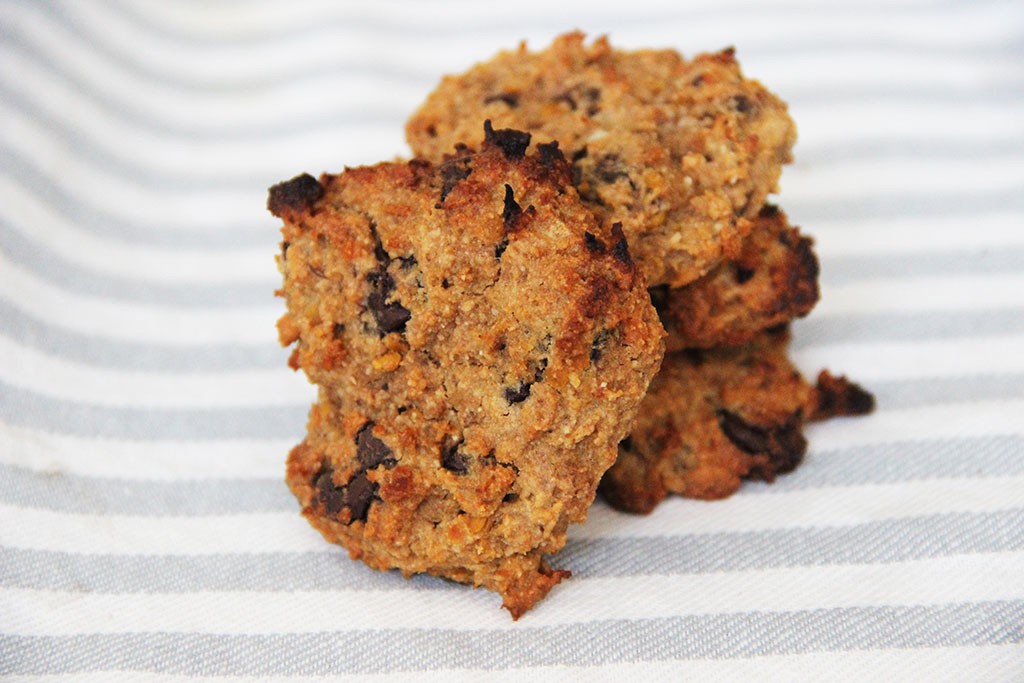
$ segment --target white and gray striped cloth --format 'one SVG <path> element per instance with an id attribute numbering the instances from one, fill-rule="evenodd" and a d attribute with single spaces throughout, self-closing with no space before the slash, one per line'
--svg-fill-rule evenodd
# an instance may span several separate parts
<path id="1" fill-rule="evenodd" d="M 1024 680 L 1024 8 L 1018 0 L 813 3 L 800 0 L 672 2 L 387 2 L 40 2 L 13 0 L 0 6 L 0 675 L 20 680 L 143 681 L 394 678 L 718 680 Z M 751 483 L 729 500 L 711 503 L 670 498 L 648 517 L 623 516 L 599 502 L 556 561 L 575 575 L 517 623 L 493 595 L 422 576 L 409 581 L 356 564 L 307 526 L 283 483 L 283 457 L 301 437 L 312 391 L 275 342 L 278 223 L 264 209 L 267 186 L 303 171 L 318 173 L 405 155 L 403 121 L 439 80 L 524 39 L 534 48 L 572 28 L 609 36 L 616 47 L 674 47 L 688 55 L 734 45 L 744 70 L 789 101 L 801 136 L 776 201 L 816 242 L 822 265 L 822 303 L 795 331 L 795 360 L 809 373 L 826 366 L 862 382 L 878 396 L 877 414 L 811 426 L 806 464 L 772 486 Z"/>

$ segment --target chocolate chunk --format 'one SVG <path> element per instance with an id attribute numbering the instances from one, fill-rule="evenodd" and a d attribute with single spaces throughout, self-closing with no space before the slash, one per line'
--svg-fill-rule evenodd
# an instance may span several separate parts
<path id="1" fill-rule="evenodd" d="M 290 247 L 290 241 L 283 241 L 281 245 L 281 254 L 282 258 L 286 258 L 288 250 Z"/>
<path id="2" fill-rule="evenodd" d="M 469 469 L 468 461 L 465 455 L 460 453 L 458 449 L 463 440 L 448 437 L 442 445 L 441 452 L 441 466 L 446 469 L 456 474 L 463 475 L 468 473 Z"/>
<path id="3" fill-rule="evenodd" d="M 317 489 L 316 498 L 324 508 L 327 515 L 336 516 L 341 510 L 344 505 L 344 493 L 343 489 L 335 486 L 333 482 L 333 475 L 334 471 L 331 467 L 326 466 L 318 473 L 314 479 L 314 487 Z"/>
<path id="4" fill-rule="evenodd" d="M 350 511 L 350 523 L 358 521 L 366 522 L 370 505 L 373 500 L 378 489 L 378 485 L 370 481 L 364 472 L 358 472 L 348 483 L 345 494 L 345 505 Z"/>
<path id="5" fill-rule="evenodd" d="M 745 114 L 753 110 L 754 106 L 746 96 L 740 94 L 734 96 L 731 100 L 732 108 L 739 113 Z"/>
<path id="6" fill-rule="evenodd" d="M 579 108 L 579 101 L 583 101 L 587 104 L 586 112 L 588 116 L 593 116 L 600 111 L 598 104 L 600 98 L 601 92 L 598 88 L 591 87 L 585 88 L 579 85 L 551 98 L 555 102 L 563 102 L 567 104 L 573 112 Z"/>
<path id="7" fill-rule="evenodd" d="M 381 336 L 394 332 L 404 332 L 408 321 L 411 317 L 411 312 L 398 302 L 387 300 L 395 287 L 394 280 L 383 266 L 367 274 L 367 279 L 371 287 L 367 300 L 367 306 L 373 315 L 376 322 Z"/>
<path id="8" fill-rule="evenodd" d="M 612 183 L 621 178 L 628 178 L 629 176 L 621 159 L 617 154 L 606 154 L 599 159 L 595 167 L 595 173 L 600 180 L 606 183 Z"/>
<path id="9" fill-rule="evenodd" d="M 469 160 L 466 156 L 462 158 L 451 159 L 444 162 L 440 168 L 440 173 L 442 181 L 442 187 L 439 201 L 444 202 L 448 195 L 460 181 L 465 179 L 471 174 L 472 170 L 469 166 Z"/>
<path id="10" fill-rule="evenodd" d="M 531 383 L 525 382 L 520 382 L 513 387 L 506 387 L 504 390 L 504 399 L 510 404 L 516 404 L 524 401 L 530 396 Z"/>
<path id="11" fill-rule="evenodd" d="M 496 258 L 501 258 L 501 257 L 507 248 L 509 243 L 507 238 L 503 238 L 497 245 L 496 244 L 494 253 Z"/>
<path id="12" fill-rule="evenodd" d="M 622 225 L 619 221 L 611 225 L 612 238 L 616 240 L 612 248 L 612 254 L 616 259 L 625 265 L 632 266 L 633 262 L 629 253 L 627 241 L 622 229 Z"/>
<path id="13" fill-rule="evenodd" d="M 397 461 L 393 456 L 393 451 L 382 441 L 373 435 L 372 430 L 375 423 L 369 420 L 358 431 L 355 438 L 357 449 L 357 458 L 364 469 L 371 469 L 383 464 L 386 468 L 394 467 Z"/>
<path id="14" fill-rule="evenodd" d="M 770 438 L 767 430 L 745 422 L 739 415 L 720 408 L 717 412 L 719 427 L 728 439 L 741 450 L 749 454 L 758 454 L 768 452 L 770 445 Z"/>
<path id="15" fill-rule="evenodd" d="M 612 335 L 612 331 L 606 329 L 598 332 L 595 336 L 592 342 L 589 355 L 591 362 L 598 362 L 602 356 L 608 341 Z"/>
<path id="16" fill-rule="evenodd" d="M 343 334 L 346 328 L 343 323 L 335 323 L 332 329 L 332 335 L 334 339 L 339 339 Z"/>
<path id="17" fill-rule="evenodd" d="M 720 428 L 729 440 L 740 449 L 751 455 L 769 455 L 770 462 L 766 465 L 760 465 L 752 468 L 750 475 L 771 481 L 775 474 L 792 471 L 801 461 L 808 445 L 801 431 L 801 421 L 799 415 L 794 415 L 784 424 L 767 428 L 749 424 L 736 414 L 720 408 L 717 413 Z"/>
<path id="18" fill-rule="evenodd" d="M 275 216 L 281 217 L 289 211 L 298 212 L 311 210 L 313 205 L 324 195 L 324 189 L 317 179 L 305 173 L 275 185 L 269 189 L 267 205 L 268 210 Z"/>
<path id="19" fill-rule="evenodd" d="M 785 424 L 772 430 L 771 434 L 773 443 L 773 447 L 769 454 L 774 467 L 774 472 L 780 474 L 792 471 L 800 464 L 806 451 L 807 442 L 801 431 L 799 419 L 792 419 Z"/>
<path id="20" fill-rule="evenodd" d="M 384 247 L 377 231 L 374 223 L 371 219 L 370 224 L 370 229 L 374 242 L 374 254 L 377 261 L 384 267 L 390 262 L 391 258 L 389 254 Z"/>
<path id="21" fill-rule="evenodd" d="M 484 122 L 485 138 L 485 144 L 495 145 L 500 148 L 507 160 L 514 160 L 523 158 L 531 138 L 530 133 L 511 129 L 494 130 L 489 119 Z"/>
<path id="22" fill-rule="evenodd" d="M 737 284 L 743 284 L 749 281 L 755 274 L 755 269 L 746 268 L 738 264 L 734 264 L 734 273 Z"/>
<path id="23" fill-rule="evenodd" d="M 509 184 L 505 184 L 504 206 L 502 216 L 504 226 L 506 230 L 513 230 L 518 222 L 523 212 L 519 204 L 515 202 L 513 189 Z"/>
<path id="24" fill-rule="evenodd" d="M 588 231 L 585 231 L 584 236 L 584 244 L 588 251 L 597 254 L 603 254 L 606 250 L 604 243 L 600 241 L 597 237 Z"/>
<path id="25" fill-rule="evenodd" d="M 559 148 L 559 144 L 556 140 L 549 143 L 541 143 L 537 145 L 538 159 L 543 166 L 550 169 L 557 164 L 563 163 L 567 160 Z"/>
<path id="26" fill-rule="evenodd" d="M 484 99 L 484 103 L 488 103 L 500 101 L 503 102 L 511 108 L 517 107 L 519 102 L 519 96 L 514 93 L 503 93 L 489 96 Z"/>

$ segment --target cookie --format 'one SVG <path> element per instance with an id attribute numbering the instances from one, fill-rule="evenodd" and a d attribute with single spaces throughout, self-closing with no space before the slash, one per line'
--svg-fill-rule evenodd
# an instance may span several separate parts
<path id="1" fill-rule="evenodd" d="M 874 397 L 856 385 L 823 371 L 816 387 L 809 384 L 787 358 L 788 331 L 774 329 L 739 347 L 684 351 L 668 354 L 643 403 L 630 436 L 620 444 L 618 459 L 599 486 L 603 497 L 618 510 L 647 514 L 669 493 L 700 499 L 718 499 L 732 494 L 746 478 L 772 481 L 777 475 L 790 472 L 801 462 L 808 445 L 801 429 L 808 419 L 824 419 L 838 414 L 853 415 L 869 413 L 874 407 Z"/>
<path id="2" fill-rule="evenodd" d="M 416 156 L 438 160 L 460 143 L 472 146 L 479 141 L 480 122 L 490 118 L 496 127 L 511 127 L 531 131 L 540 142 L 556 141 L 572 163 L 579 194 L 603 223 L 621 222 L 632 252 L 650 285 L 682 286 L 705 274 L 724 258 L 735 257 L 767 195 L 775 190 L 783 164 L 789 161 L 797 132 L 784 103 L 760 84 L 744 77 L 731 49 L 686 60 L 673 50 L 615 51 L 603 37 L 588 45 L 581 33 L 561 35 L 545 50 L 530 53 L 523 44 L 518 50 L 504 52 L 458 76 L 446 77 L 407 123 L 406 136 Z"/>
<path id="3" fill-rule="evenodd" d="M 763 331 L 808 314 L 819 299 L 818 279 L 819 265 L 810 239 L 788 224 L 785 214 L 772 205 L 766 205 L 759 214 L 738 258 L 720 265 L 705 276 L 682 288 L 655 287 L 650 293 L 668 334 L 666 341 L 668 351 L 719 346 L 735 346 L 749 341 Z"/>
<path id="4" fill-rule="evenodd" d="M 465 150 L 440 162 L 381 163 L 315 179 L 305 174 L 271 189 L 268 207 L 284 221 L 280 266 L 287 311 L 278 324 L 282 344 L 296 344 L 290 362 L 319 386 L 319 400 L 310 413 L 308 436 L 288 457 L 287 481 L 312 526 L 373 568 L 432 574 L 496 591 L 516 619 L 569 573 L 549 568 L 544 557 L 562 548 L 568 524 L 583 521 L 601 476 L 611 464 L 662 357 L 664 333 L 620 227 L 599 223 L 582 203 L 571 181 L 571 168 L 555 143 L 530 146 L 530 134 L 488 126 L 479 153 Z"/>

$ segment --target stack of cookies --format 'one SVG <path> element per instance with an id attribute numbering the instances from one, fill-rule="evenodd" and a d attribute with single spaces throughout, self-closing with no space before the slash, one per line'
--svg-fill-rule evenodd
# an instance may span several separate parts
<path id="1" fill-rule="evenodd" d="M 549 567 L 545 558 L 564 546 L 568 524 L 582 522 L 598 488 L 613 507 L 647 513 L 669 492 L 706 499 L 727 496 L 747 477 L 770 479 L 797 466 L 807 448 L 801 429 L 806 420 L 870 411 L 871 395 L 824 372 L 813 387 L 786 358 L 787 322 L 808 313 L 818 299 L 818 265 L 809 242 L 767 201 L 795 140 L 795 128 L 781 100 L 741 74 L 731 50 L 686 61 L 673 51 L 616 52 L 602 38 L 589 45 L 576 32 L 533 54 L 523 47 L 442 82 L 406 125 L 415 160 L 351 169 L 337 175 L 300 176 L 270 189 L 269 209 L 284 221 L 281 266 L 288 311 L 278 324 L 281 342 L 296 345 L 290 362 L 320 388 L 305 440 L 289 455 L 287 480 L 313 526 L 374 568 L 437 575 L 497 591 L 516 619 L 569 573 Z"/>

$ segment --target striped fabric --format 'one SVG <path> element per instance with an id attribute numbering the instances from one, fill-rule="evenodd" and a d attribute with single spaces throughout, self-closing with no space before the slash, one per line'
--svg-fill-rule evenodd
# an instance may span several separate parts
<path id="1" fill-rule="evenodd" d="M 0 675 L 17 679 L 101 681 L 398 678 L 717 680 L 1024 680 L 1024 8 L 1017 0 L 812 3 L 801 0 L 595 3 L 335 2 L 24 2 L 0 4 Z M 513 623 L 495 595 L 432 579 L 373 572 L 326 543 L 304 522 L 283 483 L 284 455 L 301 437 L 312 391 L 275 342 L 278 223 L 264 209 L 267 186 L 286 177 L 403 156 L 403 121 L 439 80 L 524 39 L 537 48 L 572 27 L 609 35 L 616 47 L 675 47 L 687 55 L 734 45 L 744 70 L 789 101 L 801 137 L 777 200 L 795 223 L 814 236 L 822 263 L 822 303 L 795 331 L 795 360 L 810 374 L 826 366 L 866 384 L 879 398 L 876 415 L 812 425 L 807 463 L 772 486 L 748 483 L 733 499 L 710 503 L 670 498 L 648 517 L 625 516 L 598 502 L 556 562 L 575 574 L 521 620 Z"/>

